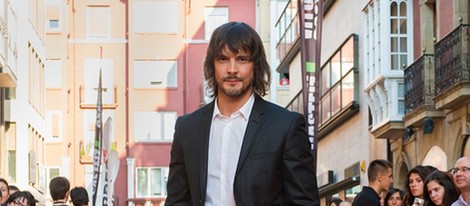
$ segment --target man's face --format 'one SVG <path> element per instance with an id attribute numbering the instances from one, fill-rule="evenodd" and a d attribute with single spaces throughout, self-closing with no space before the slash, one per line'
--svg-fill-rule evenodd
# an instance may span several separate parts
<path id="1" fill-rule="evenodd" d="M 464 157 L 462 158 L 461 158 L 455 163 L 453 175 L 454 181 L 458 189 L 462 191 L 470 191 L 470 157 Z"/>
<path id="2" fill-rule="evenodd" d="M 227 49 L 224 49 L 221 56 L 214 60 L 215 74 L 215 78 L 217 83 L 218 89 L 218 96 L 220 97 L 224 96 L 233 99 L 237 99 L 242 97 L 251 95 L 253 85 L 254 71 L 254 63 L 250 58 L 250 54 L 246 52 L 241 50 L 236 54 L 231 52 Z"/>
<path id="3" fill-rule="evenodd" d="M 381 179 L 382 183 L 382 187 L 383 191 L 388 191 L 392 185 L 393 183 L 393 173 L 391 168 L 388 168 L 386 172 L 383 175 L 382 173 L 383 177 Z"/>

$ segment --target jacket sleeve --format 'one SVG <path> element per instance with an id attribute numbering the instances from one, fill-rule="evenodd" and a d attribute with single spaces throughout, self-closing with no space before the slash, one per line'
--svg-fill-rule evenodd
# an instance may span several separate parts
<path id="1" fill-rule="evenodd" d="M 175 131 L 173 141 L 171 148 L 171 155 L 169 171 L 169 175 L 167 185 L 167 197 L 165 201 L 165 206 L 181 206 L 192 205 L 186 168 L 184 162 L 184 154 L 181 143 L 181 139 L 179 131 L 178 126 L 180 122 L 181 118 L 178 118 L 175 125 Z"/>
<path id="2" fill-rule="evenodd" d="M 311 152 L 310 143 L 305 128 L 305 120 L 302 115 L 299 114 L 295 120 L 291 123 L 290 127 L 284 148 L 283 155 L 283 184 L 285 188 L 284 198 L 286 205 L 304 205 L 319 206 L 320 204 L 313 156 Z"/>

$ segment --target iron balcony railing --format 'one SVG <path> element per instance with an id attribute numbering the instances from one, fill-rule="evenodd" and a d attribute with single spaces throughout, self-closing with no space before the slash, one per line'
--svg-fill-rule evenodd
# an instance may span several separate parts
<path id="1" fill-rule="evenodd" d="M 433 66 L 434 56 L 431 54 L 424 54 L 411 65 L 404 70 L 405 76 L 405 115 L 423 106 L 428 106 L 433 107 L 434 103 L 433 99 L 435 94 L 434 85 L 434 64 Z"/>
<path id="2" fill-rule="evenodd" d="M 469 82 L 469 67 L 468 63 L 469 55 L 469 25 L 460 25 L 435 45 L 435 83 L 436 95 L 438 95 L 457 84 L 463 82 Z"/>

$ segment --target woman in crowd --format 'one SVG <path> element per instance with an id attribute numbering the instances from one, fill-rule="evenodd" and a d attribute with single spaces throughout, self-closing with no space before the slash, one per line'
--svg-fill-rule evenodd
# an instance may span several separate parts
<path id="1" fill-rule="evenodd" d="M 4 205 L 7 206 L 33 206 L 35 205 L 35 201 L 33 196 L 31 193 L 24 191 L 19 191 L 10 195 L 6 201 Z"/>
<path id="2" fill-rule="evenodd" d="M 387 193 L 384 200 L 384 206 L 403 206 L 403 203 L 404 193 L 402 190 L 395 188 L 391 188 Z"/>
<path id="3" fill-rule="evenodd" d="M 329 206 L 339 206 L 342 201 L 341 199 L 333 197 L 330 201 L 328 205 Z"/>
<path id="4" fill-rule="evenodd" d="M 426 166 L 418 165 L 409 171 L 406 181 L 406 195 L 404 201 L 406 206 L 420 205 L 424 205 L 425 201 L 424 200 L 424 193 L 425 189 L 424 185 L 424 181 L 428 175 L 432 172 L 436 170 L 436 168 L 431 166 Z M 413 204 L 415 203 L 420 203 L 418 204 Z"/>
<path id="5" fill-rule="evenodd" d="M 426 177 L 425 184 L 426 191 L 424 195 L 427 206 L 447 206 L 451 205 L 454 201 L 458 199 L 459 195 L 459 192 L 456 187 L 451 176 L 445 172 L 440 171 L 436 170 Z"/>
<path id="6" fill-rule="evenodd" d="M 9 191 L 9 187 L 8 183 L 4 178 L 0 178 L 0 190 L 2 194 L 1 199 L 1 205 L 4 205 L 10 194 Z"/>

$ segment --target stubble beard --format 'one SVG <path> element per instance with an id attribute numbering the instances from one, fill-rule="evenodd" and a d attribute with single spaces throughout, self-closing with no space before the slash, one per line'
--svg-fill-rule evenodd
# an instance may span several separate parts
<path id="1" fill-rule="evenodd" d="M 241 78 L 240 81 L 242 84 L 243 85 L 239 88 L 233 87 L 224 87 L 224 85 L 219 85 L 219 88 L 225 96 L 232 98 L 236 98 L 240 97 L 249 92 L 251 92 L 253 83 L 252 78 L 250 81 L 249 79 L 249 84 L 244 84 L 243 80 Z"/>

